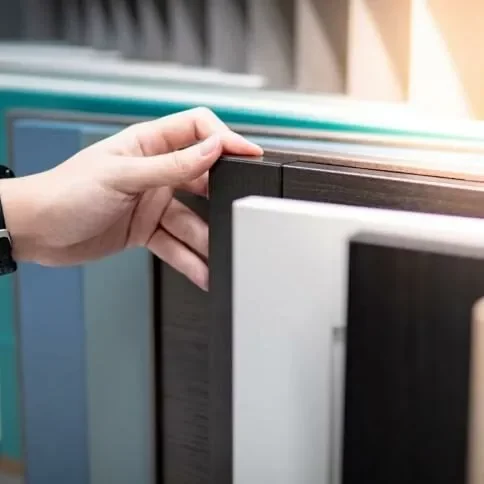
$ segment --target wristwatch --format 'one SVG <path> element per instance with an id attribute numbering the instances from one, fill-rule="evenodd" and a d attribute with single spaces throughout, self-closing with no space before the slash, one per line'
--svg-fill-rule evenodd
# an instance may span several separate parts
<path id="1" fill-rule="evenodd" d="M 17 265 L 12 256 L 12 243 L 10 235 L 5 222 L 1 200 L 0 197 L 0 276 L 13 273 L 17 270 Z M 13 178 L 14 174 L 12 170 L 5 166 L 0 165 L 0 179 L 7 178 Z"/>

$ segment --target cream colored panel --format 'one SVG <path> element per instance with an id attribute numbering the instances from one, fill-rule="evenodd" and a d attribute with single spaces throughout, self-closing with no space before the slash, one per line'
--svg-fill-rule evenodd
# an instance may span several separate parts
<path id="1" fill-rule="evenodd" d="M 407 93 L 410 29 L 411 0 L 351 0 L 349 12 L 349 31 L 347 93 L 355 98 L 382 101 L 401 101 L 405 100 Z"/>
<path id="2" fill-rule="evenodd" d="M 296 70 L 297 88 L 306 91 L 314 91 L 330 93 L 343 93 L 345 89 L 345 78 L 347 46 L 348 0 L 296 0 L 296 40 Z"/>
<path id="3" fill-rule="evenodd" d="M 409 101 L 432 112 L 455 117 L 482 117 L 484 113 L 483 79 L 484 71 L 484 56 L 483 52 L 484 34 L 482 23 L 484 16 L 484 2 L 480 0 L 413 0 Z"/>

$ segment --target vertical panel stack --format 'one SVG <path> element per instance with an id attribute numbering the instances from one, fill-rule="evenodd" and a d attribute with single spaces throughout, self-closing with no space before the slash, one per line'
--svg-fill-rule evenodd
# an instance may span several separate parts
<path id="1" fill-rule="evenodd" d="M 484 39 L 481 21 L 484 5 L 476 0 L 464 0 L 458 3 L 447 0 L 128 0 L 26 0 L 13 3 L 0 0 L 0 11 L 9 13 L 0 15 L 0 39 L 37 41 L 92 49 L 96 62 L 102 63 L 108 54 L 125 63 L 132 61 L 152 61 L 153 65 L 175 68 L 188 74 L 179 80 L 199 82 L 200 72 L 234 73 L 259 76 L 251 85 L 332 94 L 342 94 L 366 100 L 407 102 L 437 113 L 452 116 L 480 118 L 484 117 L 484 101 L 481 95 L 480 80 L 484 71 L 484 59 L 478 50 Z M 239 87 L 247 86 L 247 78 L 234 83 Z M 0 71 L 4 68 L 0 57 Z"/>

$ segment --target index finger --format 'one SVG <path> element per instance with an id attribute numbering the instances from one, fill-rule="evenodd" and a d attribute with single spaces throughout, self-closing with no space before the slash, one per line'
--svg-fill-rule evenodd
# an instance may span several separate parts
<path id="1" fill-rule="evenodd" d="M 189 110 L 166 116 L 158 119 L 137 124 L 129 128 L 130 134 L 134 136 L 143 156 L 155 156 L 160 154 L 182 149 L 205 139 L 216 133 L 220 135 L 224 150 L 236 154 L 242 154 L 258 156 L 262 154 L 262 149 L 234 132 L 208 108 L 195 108 Z"/>

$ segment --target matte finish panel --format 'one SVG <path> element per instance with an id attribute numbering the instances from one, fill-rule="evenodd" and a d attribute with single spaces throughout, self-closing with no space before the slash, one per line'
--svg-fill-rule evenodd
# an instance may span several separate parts
<path id="1" fill-rule="evenodd" d="M 467 481 L 467 457 L 471 327 L 473 305 L 484 293 L 484 259 L 470 256 L 456 249 L 453 254 L 441 254 L 441 243 L 425 244 L 397 239 L 389 241 L 372 235 L 356 238 L 350 243 L 348 310 L 343 484 L 354 484 L 364 482 L 404 484 L 452 484 Z"/>
<path id="2" fill-rule="evenodd" d="M 281 196 L 281 165 L 285 160 L 284 156 L 277 159 L 265 158 L 263 163 L 257 159 L 246 159 L 234 157 L 223 157 L 211 172 L 210 180 L 210 290 L 209 387 L 210 404 L 209 413 L 210 437 L 211 484 L 225 484 L 232 481 L 232 301 L 232 201 L 248 195 L 263 195 L 277 197 Z"/>
<path id="3" fill-rule="evenodd" d="M 153 258 L 148 251 L 141 249 L 132 249 L 103 260 L 87 264 L 84 269 L 84 297 L 86 337 L 87 387 L 90 471 L 90 484 L 103 484 L 107 482 L 148 484 L 155 482 L 155 383 L 153 287 Z M 92 145 L 123 128 L 110 125 L 85 125 L 82 129 L 81 147 Z"/>
<path id="4" fill-rule="evenodd" d="M 480 220 L 424 214 L 270 198 L 252 197 L 236 202 L 234 210 L 234 359 L 233 367 L 234 391 L 234 484 L 277 482 L 281 484 L 313 484 L 317 482 L 341 483 L 342 410 L 344 363 L 344 349 L 341 338 L 346 322 L 348 275 L 348 248 L 350 240 L 361 232 L 396 237 L 410 237 L 431 243 L 446 244 L 441 252 L 451 255 L 465 247 L 480 261 L 484 260 L 484 227 Z M 480 276 L 462 271 L 459 275 L 468 289 Z M 418 437 L 432 446 L 432 436 L 422 432 Z M 466 343 L 466 324 L 465 320 L 458 341 Z M 451 377 L 456 367 L 449 361 L 444 364 Z M 445 332 L 438 341 L 451 341 L 451 334 Z M 439 305 L 430 305 L 429 310 L 438 313 Z M 440 460 L 438 465 L 461 465 L 462 461 L 444 464 Z M 384 459 L 377 459 L 376 466 L 386 466 Z M 460 305 L 451 311 L 462 311 Z M 467 323 L 471 319 L 468 306 Z M 390 482 L 384 479 L 371 482 Z M 419 429 L 412 426 L 417 436 Z M 401 470 L 397 469 L 393 481 Z"/>
<path id="5" fill-rule="evenodd" d="M 51 484 L 55 482 L 68 482 L 72 484 L 85 484 L 89 482 L 88 440 L 87 431 L 85 337 L 82 272 L 79 267 L 50 268 L 29 264 L 20 264 L 18 274 L 19 344 L 22 378 L 23 423 L 25 440 L 26 477 L 28 484 Z M 74 154 L 80 147 L 79 127 L 50 122 L 19 120 L 14 125 L 12 140 L 13 168 L 19 177 L 51 168 Z"/>
<path id="6" fill-rule="evenodd" d="M 122 484 L 154 484 L 154 449 L 155 437 L 154 414 L 154 383 L 152 259 L 150 253 L 143 249 L 132 249 L 125 252 L 85 266 L 83 284 L 86 348 L 87 408 L 90 477 L 88 482 L 92 484 L 104 484 L 110 482 Z"/>

